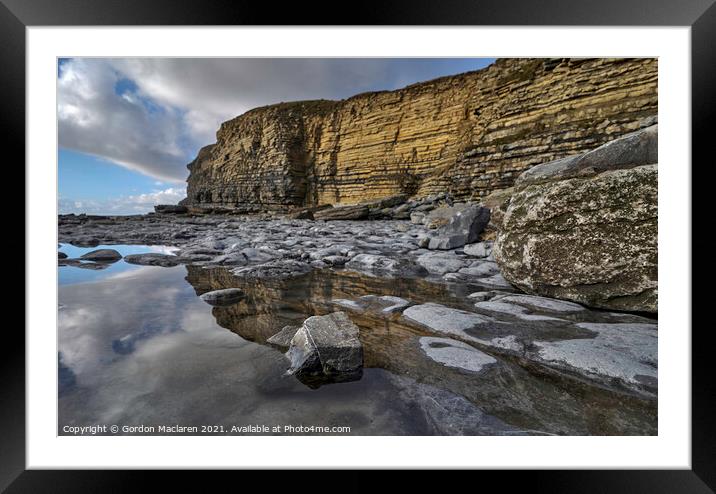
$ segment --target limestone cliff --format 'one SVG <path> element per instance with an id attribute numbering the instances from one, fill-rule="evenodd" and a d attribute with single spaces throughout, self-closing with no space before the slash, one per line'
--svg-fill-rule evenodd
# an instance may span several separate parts
<path id="1" fill-rule="evenodd" d="M 342 101 L 307 101 L 279 104 L 255 109 L 222 124 L 217 133 L 217 142 L 202 149 L 190 165 L 186 204 L 261 209 L 359 202 L 400 193 L 419 196 L 448 191 L 456 198 L 480 199 L 493 191 L 511 186 L 521 172 L 535 165 L 590 150 L 610 140 L 653 123 L 657 113 L 657 59 L 501 59 L 485 69 L 411 85 L 399 90 L 361 94 Z"/>

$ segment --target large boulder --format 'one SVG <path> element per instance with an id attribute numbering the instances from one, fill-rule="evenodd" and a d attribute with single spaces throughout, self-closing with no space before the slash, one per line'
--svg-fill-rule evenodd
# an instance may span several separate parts
<path id="1" fill-rule="evenodd" d="M 311 387 L 316 387 L 329 382 L 342 382 L 358 380 L 362 377 L 363 363 L 363 348 L 359 338 L 359 329 L 342 311 L 322 316 L 314 316 L 307 318 L 291 340 L 287 355 L 291 363 L 289 372 Z"/>
<path id="2" fill-rule="evenodd" d="M 658 176 L 656 164 L 627 167 L 627 163 L 640 163 L 656 159 L 650 128 L 586 154 L 590 159 L 572 159 L 570 167 L 549 163 L 531 169 L 529 179 L 520 180 L 506 210 L 494 247 L 494 255 L 504 277 L 514 285 L 528 293 L 575 301 L 589 306 L 619 310 L 657 312 L 657 202 Z M 608 160 L 614 160 L 614 169 L 609 169 Z"/>
<path id="3" fill-rule="evenodd" d="M 448 250 L 463 246 L 477 241 L 480 234 L 488 223 L 490 218 L 490 209 L 477 205 L 470 205 L 462 209 L 456 209 L 453 215 L 447 219 L 447 223 L 437 228 L 429 240 L 427 247 L 432 250 Z"/>
<path id="4" fill-rule="evenodd" d="M 593 150 L 583 154 L 573 156 L 536 166 L 522 173 L 515 182 L 517 187 L 531 184 L 550 182 L 569 178 L 593 176 L 605 171 L 630 168 L 637 166 L 658 163 L 658 125 L 653 125 L 609 142 Z"/>

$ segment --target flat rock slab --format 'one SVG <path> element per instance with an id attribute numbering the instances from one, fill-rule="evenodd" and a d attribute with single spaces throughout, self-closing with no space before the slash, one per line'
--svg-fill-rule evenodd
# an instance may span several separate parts
<path id="1" fill-rule="evenodd" d="M 246 295 L 243 291 L 237 288 L 229 288 L 225 289 L 217 290 L 204 293 L 199 297 L 206 303 L 213 306 L 225 306 L 232 305 L 239 302 Z"/>
<path id="2" fill-rule="evenodd" d="M 485 367 L 498 362 L 495 358 L 465 343 L 450 338 L 422 337 L 419 341 L 422 351 L 431 359 L 443 365 L 460 369 L 471 372 L 481 372 Z"/>
<path id="3" fill-rule="evenodd" d="M 513 316 L 520 319 L 528 321 L 558 321 L 561 319 L 550 316 L 535 314 L 526 308 L 516 304 L 505 302 L 502 299 L 496 300 L 483 301 L 475 303 L 475 308 L 480 310 Z"/>
<path id="4" fill-rule="evenodd" d="M 335 304 L 350 310 L 371 312 L 385 315 L 389 315 L 401 311 L 410 305 L 410 301 L 400 297 L 390 296 L 365 295 L 356 300 L 340 299 L 335 299 L 331 302 Z"/>
<path id="5" fill-rule="evenodd" d="M 467 266 L 468 262 L 467 260 L 451 252 L 449 253 L 434 253 L 430 252 L 421 255 L 416 259 L 417 264 L 423 267 L 428 272 L 432 274 L 441 275 L 452 272 L 456 272 Z"/>
<path id="6" fill-rule="evenodd" d="M 631 386 L 655 393 L 658 387 L 657 362 L 658 341 L 656 324 L 613 323 L 579 323 L 578 327 L 596 332 L 597 336 L 593 338 L 542 342 L 536 341 L 537 353 L 532 358 L 582 374 L 592 375 L 601 378 L 613 378 Z"/>
<path id="7" fill-rule="evenodd" d="M 490 315 L 479 314 L 434 304 L 425 304 L 409 307 L 403 313 L 404 318 L 437 334 L 445 335 L 492 350 L 501 354 L 516 355 L 532 363 L 559 371 L 565 374 L 585 378 L 613 388 L 625 389 L 654 396 L 657 392 L 657 325 L 646 323 L 602 323 L 590 322 L 574 323 L 550 316 L 529 312 L 526 308 L 513 303 L 503 302 L 506 297 L 474 304 L 477 308 L 490 311 Z M 458 350 L 448 350 L 454 355 Z"/>
<path id="8" fill-rule="evenodd" d="M 573 302 L 531 295 L 517 294 L 502 296 L 499 300 L 506 303 L 525 305 L 540 310 L 563 313 L 572 313 L 586 311 L 585 307 Z"/>
<path id="9" fill-rule="evenodd" d="M 118 260 L 122 258 L 122 255 L 117 251 L 113 249 L 99 249 L 87 253 L 79 257 L 84 260 L 87 260 L 103 262 L 113 262 Z"/>
<path id="10" fill-rule="evenodd" d="M 132 254 L 124 257 L 124 261 L 131 264 L 151 266 L 172 267 L 181 264 L 182 259 L 176 256 L 157 253 L 146 253 L 144 254 Z"/>
<path id="11" fill-rule="evenodd" d="M 409 321 L 416 323 L 438 333 L 458 336 L 464 339 L 473 340 L 478 340 L 474 337 L 467 331 L 496 322 L 490 317 L 471 312 L 456 309 L 433 303 L 428 303 L 409 307 L 403 313 L 403 317 Z"/>
<path id="12" fill-rule="evenodd" d="M 313 316 L 305 320 L 291 340 L 287 356 L 291 363 L 289 373 L 295 375 L 302 382 L 310 387 L 317 387 L 323 384 L 358 380 L 362 377 L 363 363 L 363 347 L 359 339 L 359 329 L 342 311 L 322 316 Z"/>

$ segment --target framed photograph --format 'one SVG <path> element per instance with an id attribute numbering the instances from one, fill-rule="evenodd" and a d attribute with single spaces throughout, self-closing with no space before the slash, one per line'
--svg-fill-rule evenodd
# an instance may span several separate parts
<path id="1" fill-rule="evenodd" d="M 100 2 L 3 0 L 1 7 L 5 142 L 24 166 L 25 195 L 25 333 L 10 333 L 3 372 L 0 486 L 11 492 L 91 490 L 132 485 L 147 469 L 352 469 L 351 479 L 377 469 L 534 470 L 525 481 L 551 492 L 712 492 L 716 483 L 713 388 L 708 330 L 692 331 L 692 162 L 706 157 L 706 126 L 714 117 L 716 9 L 712 1 L 662 2 L 458 2 L 364 6 L 349 20 L 248 3 L 200 2 Z"/>

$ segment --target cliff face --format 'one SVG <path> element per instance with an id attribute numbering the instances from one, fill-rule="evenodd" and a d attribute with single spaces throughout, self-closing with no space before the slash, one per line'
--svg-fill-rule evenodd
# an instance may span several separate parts
<path id="1" fill-rule="evenodd" d="M 286 103 L 254 109 L 223 124 L 217 133 L 217 143 L 203 148 L 190 165 L 186 204 L 268 209 L 334 203 L 354 203 L 401 193 L 420 196 L 447 191 L 457 198 L 480 199 L 491 192 L 511 186 L 521 172 L 538 164 L 587 151 L 615 138 L 653 123 L 657 112 L 657 59 L 502 59 L 482 70 L 433 80 L 394 91 L 361 94 L 342 101 L 313 101 Z"/>

